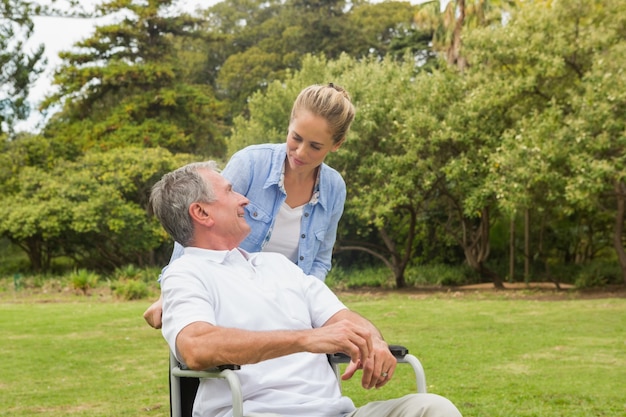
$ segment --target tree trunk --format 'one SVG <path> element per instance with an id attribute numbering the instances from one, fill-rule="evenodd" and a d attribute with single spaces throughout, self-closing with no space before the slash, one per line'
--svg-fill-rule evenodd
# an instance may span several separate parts
<path id="1" fill-rule="evenodd" d="M 36 237 L 32 237 L 27 239 L 24 241 L 16 241 L 12 239 L 10 240 L 19 247 L 26 253 L 28 258 L 30 262 L 31 268 L 35 273 L 45 272 L 44 268 L 43 259 L 42 243 L 40 239 Z"/>
<path id="2" fill-rule="evenodd" d="M 382 261 L 388 269 L 392 272 L 397 288 L 402 288 L 406 287 L 406 282 L 404 276 L 405 266 L 400 265 L 395 261 L 393 255 L 391 260 L 388 259 L 383 255 L 382 250 L 378 250 L 369 247 L 357 245 L 353 245 L 341 246 L 337 245 L 334 250 L 335 253 L 353 250 L 364 252 Z"/>
<path id="3" fill-rule="evenodd" d="M 530 280 L 530 210 L 527 208 L 524 213 L 524 280 L 527 284 Z"/>
<path id="4" fill-rule="evenodd" d="M 615 180 L 615 190 L 616 194 L 617 208 L 614 231 L 614 238 L 613 240 L 619 263 L 621 268 L 623 281 L 626 285 L 626 252 L 623 241 L 624 231 L 624 224 L 626 220 L 626 185 L 623 181 Z"/>
<path id="5" fill-rule="evenodd" d="M 462 72 L 464 71 L 467 65 L 465 58 L 461 56 L 461 45 L 462 43 L 461 38 L 464 21 L 466 15 L 465 6 L 465 0 L 457 0 L 456 3 L 458 10 L 457 16 L 453 30 L 451 44 L 447 52 L 447 61 L 449 65 L 455 66 Z"/>
<path id="6" fill-rule="evenodd" d="M 396 288 L 405 288 L 407 285 L 404 274 L 413 254 L 412 250 L 416 234 L 415 230 L 417 222 L 417 212 L 410 205 L 398 207 L 398 209 L 408 212 L 409 220 L 408 233 L 402 249 L 398 249 L 396 242 L 385 227 L 379 227 L 377 230 L 387 251 L 384 251 L 381 247 L 375 248 L 361 245 L 336 247 L 334 251 L 357 250 L 363 251 L 383 261 L 393 274 Z"/>
<path id="7" fill-rule="evenodd" d="M 510 220 L 510 224 L 509 249 L 509 281 L 514 282 L 515 278 L 515 217 L 516 216 L 512 215 Z"/>
<path id="8" fill-rule="evenodd" d="M 462 219 L 463 231 L 463 238 L 461 242 L 468 265 L 473 269 L 479 273 L 482 277 L 492 281 L 495 288 L 503 289 L 504 287 L 501 277 L 496 273 L 485 266 L 484 262 L 487 260 L 489 253 L 489 239 L 490 223 L 489 208 L 485 207 L 482 212 L 480 223 L 476 228 L 472 227 L 471 220 L 466 218 Z"/>

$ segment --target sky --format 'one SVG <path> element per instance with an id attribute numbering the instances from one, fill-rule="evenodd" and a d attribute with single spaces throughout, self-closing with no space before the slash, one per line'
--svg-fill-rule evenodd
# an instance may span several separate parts
<path id="1" fill-rule="evenodd" d="M 91 19 L 48 17 L 32 17 L 35 27 L 34 32 L 25 48 L 35 49 L 37 45 L 44 44 L 45 48 L 45 56 L 47 60 L 46 70 L 39 77 L 31 89 L 29 99 L 33 109 L 28 120 L 18 123 L 16 127 L 17 131 L 29 131 L 36 132 L 44 121 L 43 115 L 37 111 L 37 106 L 46 95 L 53 92 L 52 77 L 54 70 L 62 62 L 58 56 L 59 52 L 69 50 L 75 43 L 92 35 L 96 26 L 106 24 L 108 20 L 102 19 Z M 199 7 L 205 9 L 222 0 L 177 0 L 177 7 L 191 13 Z M 96 4 L 100 4 L 104 0 L 81 0 L 80 2 L 88 11 Z M 417 4 L 426 0 L 412 0 Z M 443 8 L 448 0 L 441 1 Z"/>

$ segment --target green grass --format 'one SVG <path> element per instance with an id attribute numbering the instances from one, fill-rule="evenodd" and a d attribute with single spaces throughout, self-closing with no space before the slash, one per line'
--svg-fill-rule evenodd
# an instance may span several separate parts
<path id="1" fill-rule="evenodd" d="M 0 416 L 166 416 L 169 412 L 167 372 L 167 348 L 159 332 L 148 328 L 141 316 L 147 302 L 103 302 L 76 296 L 77 302 L 26 303 L 4 304 L 0 307 L 0 354 L 4 366 L 0 378 Z"/>
<path id="2" fill-rule="evenodd" d="M 349 307 L 373 319 L 390 342 L 406 345 L 423 362 L 430 392 L 442 394 L 455 402 L 465 417 L 553 417 L 626 416 L 624 386 L 626 379 L 626 298 L 584 299 L 572 296 L 553 301 L 505 296 L 501 293 L 450 294 L 395 293 L 375 294 L 340 294 Z M 3 366 L 0 372 L 0 416 L 168 416 L 167 348 L 159 332 L 149 328 L 140 316 L 150 301 L 119 302 L 98 295 L 89 297 L 66 295 L 53 298 L 12 297 L 4 293 L 0 307 L 0 353 Z M 380 390 L 363 391 L 355 380 L 344 384 L 344 391 L 359 404 L 372 400 L 398 396 L 415 389 L 407 366 L 399 366 L 396 379 Z"/>

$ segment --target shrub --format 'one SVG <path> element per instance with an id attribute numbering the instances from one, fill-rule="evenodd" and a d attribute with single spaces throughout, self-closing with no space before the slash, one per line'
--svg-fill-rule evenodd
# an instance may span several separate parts
<path id="1" fill-rule="evenodd" d="M 432 265 L 421 265 L 408 268 L 404 275 L 408 286 L 423 286 L 427 285 L 444 286 L 456 286 L 469 284 L 479 282 L 480 279 L 475 272 L 465 265 L 456 266 L 441 264 L 436 264 Z"/>
<path id="2" fill-rule="evenodd" d="M 115 288 L 115 294 L 120 297 L 126 300 L 137 300 L 145 298 L 149 295 L 148 285 L 142 281 L 138 280 L 128 280 L 124 281 L 119 281 Z"/>
<path id="3" fill-rule="evenodd" d="M 92 289 L 96 287 L 99 280 L 99 276 L 95 273 L 84 269 L 79 269 L 71 273 L 69 277 L 69 281 L 72 288 L 76 290 L 80 290 L 86 296 L 91 288 Z"/>
<path id="4" fill-rule="evenodd" d="M 148 284 L 149 287 L 158 287 L 158 277 L 160 276 L 162 268 L 158 267 L 147 267 L 142 270 L 142 281 Z"/>
<path id="5" fill-rule="evenodd" d="M 131 264 L 115 270 L 112 276 L 113 281 L 111 287 L 116 295 L 126 300 L 134 300 L 146 298 L 151 294 L 151 287 L 157 288 L 157 280 L 159 268 L 140 268 Z"/>
<path id="6" fill-rule="evenodd" d="M 392 281 L 390 277 L 390 271 L 385 267 L 371 267 L 362 269 L 356 268 L 348 269 L 337 266 L 330 270 L 325 282 L 329 287 L 337 290 L 364 287 L 384 287 L 389 286 L 389 282 Z"/>
<path id="7" fill-rule="evenodd" d="M 599 261 L 594 261 L 583 266 L 578 273 L 574 282 L 575 287 L 580 289 L 598 287 L 603 287 L 608 285 L 621 283 L 621 271 L 617 262 Z"/>
<path id="8" fill-rule="evenodd" d="M 130 264 L 123 267 L 117 268 L 113 273 L 113 279 L 121 281 L 134 280 L 143 280 L 144 271 L 133 264 Z"/>

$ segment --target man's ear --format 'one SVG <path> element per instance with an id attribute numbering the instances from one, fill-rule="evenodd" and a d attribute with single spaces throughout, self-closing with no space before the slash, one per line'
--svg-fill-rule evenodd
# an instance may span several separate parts
<path id="1" fill-rule="evenodd" d="M 197 222 L 205 225 L 209 225 L 209 226 L 213 224 L 213 220 L 210 214 L 204 206 L 200 203 L 192 203 L 189 208 L 189 213 L 193 220 Z"/>

